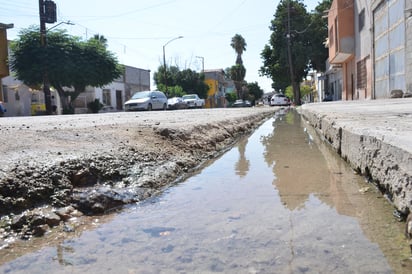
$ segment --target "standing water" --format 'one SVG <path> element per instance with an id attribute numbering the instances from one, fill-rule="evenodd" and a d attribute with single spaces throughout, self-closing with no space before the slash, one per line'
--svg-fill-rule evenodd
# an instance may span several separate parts
<path id="1" fill-rule="evenodd" d="M 311 130 L 295 111 L 283 110 L 267 121 L 248 138 L 243 139 L 232 149 L 188 180 L 145 202 L 129 207 L 100 225 L 73 238 L 19 257 L 0 266 L 0 272 L 6 273 L 229 273 L 406 273 L 412 269 L 407 265 L 408 247 L 402 235 L 401 224 L 391 217 L 392 208 L 376 189 L 357 175 L 323 142 Z"/>

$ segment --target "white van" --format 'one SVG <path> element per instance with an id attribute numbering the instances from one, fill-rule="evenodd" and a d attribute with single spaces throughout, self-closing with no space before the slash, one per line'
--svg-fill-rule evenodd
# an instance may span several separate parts
<path id="1" fill-rule="evenodd" d="M 147 110 L 149 111 L 158 109 L 165 110 L 167 109 L 167 97 L 163 92 L 159 91 L 141 91 L 135 93 L 131 98 L 131 99 L 125 102 L 124 107 L 125 111 L 143 110 Z"/>

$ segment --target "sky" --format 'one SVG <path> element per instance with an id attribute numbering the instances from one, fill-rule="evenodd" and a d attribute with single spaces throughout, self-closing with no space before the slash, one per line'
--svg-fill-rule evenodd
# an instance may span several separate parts
<path id="1" fill-rule="evenodd" d="M 163 47 L 167 65 L 177 66 L 181 69 L 190 69 L 200 72 L 204 63 L 204 69 L 224 69 L 235 64 L 236 54 L 230 45 L 232 37 L 239 33 L 245 40 L 247 45 L 242 57 L 246 72 L 246 82 L 257 82 L 266 93 L 272 91 L 271 85 L 272 81 L 268 78 L 259 76 L 259 70 L 262 65 L 261 53 L 264 47 L 268 43 L 271 33 L 269 29 L 270 24 L 280 0 L 154 0 L 150 1 L 134 0 L 99 1 L 81 0 L 54 0 L 57 6 L 57 23 L 45 25 L 47 29 L 53 28 L 66 29 L 69 34 L 88 39 L 95 34 L 103 35 L 108 41 L 108 50 L 114 53 L 121 64 L 151 70 L 151 80 L 154 73 L 163 63 Z M 14 24 L 14 28 L 8 30 L 7 35 L 9 40 L 17 39 L 20 31 L 32 25 L 39 25 L 39 0 L 0 0 L 0 23 L 9 24 Z M 309 12 L 314 10 L 320 0 L 303 0 Z M 71 26 L 60 22 L 71 22 Z M 155 88 L 153 79 L 150 87 Z M 172 40 L 180 36 L 184 38 Z"/>

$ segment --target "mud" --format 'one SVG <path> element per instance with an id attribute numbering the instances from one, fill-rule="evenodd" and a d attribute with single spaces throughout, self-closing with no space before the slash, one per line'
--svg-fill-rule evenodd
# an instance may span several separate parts
<path id="1" fill-rule="evenodd" d="M 0 249 L 8 246 L 10 237 L 29 239 L 34 236 L 42 236 L 55 226 L 67 224 L 65 228 L 70 231 L 71 227 L 69 221 L 85 215 L 91 216 L 104 214 L 128 204 L 144 200 L 165 188 L 187 177 L 207 160 L 222 154 L 240 137 L 252 131 L 274 112 L 274 108 L 262 107 L 263 108 L 196 110 L 126 113 L 115 113 L 86 115 L 14 118 L 8 118 L 0 120 L 0 152 L 2 156 L 0 162 Z"/>

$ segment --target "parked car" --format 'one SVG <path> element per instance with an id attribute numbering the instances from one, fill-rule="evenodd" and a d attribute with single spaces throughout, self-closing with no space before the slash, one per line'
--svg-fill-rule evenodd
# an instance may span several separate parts
<path id="1" fill-rule="evenodd" d="M 167 97 L 163 92 L 159 91 L 141 91 L 135 93 L 131 98 L 131 99 L 125 102 L 124 107 L 125 111 L 142 110 L 147 110 L 149 111 L 159 109 L 167 110 Z"/>
<path id="2" fill-rule="evenodd" d="M 187 103 L 180 97 L 173 97 L 168 99 L 168 109 L 184 109 L 188 108 Z"/>
<path id="3" fill-rule="evenodd" d="M 251 107 L 252 105 L 250 101 L 246 100 L 237 100 L 231 105 L 234 107 Z"/>
<path id="4" fill-rule="evenodd" d="M 182 97 L 183 101 L 185 101 L 186 102 L 188 107 L 191 108 L 200 108 L 204 107 L 205 103 L 205 101 L 204 99 L 200 99 L 198 95 L 196 94 L 187 94 Z"/>
<path id="5" fill-rule="evenodd" d="M 270 104 L 272 106 L 289 106 L 291 103 L 289 99 L 283 94 L 275 94 L 271 97 Z"/>

